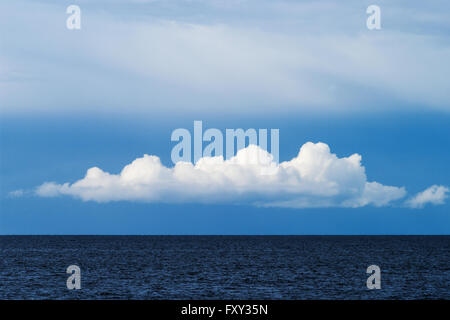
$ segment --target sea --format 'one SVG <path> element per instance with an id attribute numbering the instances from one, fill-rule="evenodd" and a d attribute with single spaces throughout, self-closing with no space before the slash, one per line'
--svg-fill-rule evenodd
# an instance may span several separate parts
<path id="1" fill-rule="evenodd" d="M 450 236 L 0 236 L 0 299 L 190 299 L 257 299 L 284 300 L 325 299 L 450 299 Z M 79 267 L 80 289 L 68 289 L 67 280 L 73 275 L 67 272 L 67 268 L 74 265 Z M 368 289 L 367 280 L 371 275 L 367 268 L 373 265 L 378 266 L 380 271 L 379 288 Z"/>

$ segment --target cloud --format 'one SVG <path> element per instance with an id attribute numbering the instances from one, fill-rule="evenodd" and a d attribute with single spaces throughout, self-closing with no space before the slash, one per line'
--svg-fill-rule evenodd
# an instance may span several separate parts
<path id="1" fill-rule="evenodd" d="M 88 169 L 84 178 L 73 183 L 64 183 L 46 182 L 36 189 L 36 194 L 43 197 L 52 197 L 62 195 L 68 195 L 87 201 L 107 202 L 112 201 L 133 201 L 175 203 L 220 203 L 249 204 L 261 206 L 300 208 L 319 207 L 360 207 L 368 205 L 385 206 L 405 196 L 406 192 L 404 187 L 386 186 L 379 183 L 367 181 L 365 169 L 361 164 L 361 156 L 357 154 L 341 158 L 332 153 L 328 144 L 307 142 L 301 147 L 297 156 L 291 160 L 276 164 L 270 154 L 256 146 L 252 145 L 240 150 L 233 158 L 226 160 L 221 157 L 203 157 L 194 165 L 189 162 L 179 162 L 172 168 L 165 167 L 157 156 L 145 155 L 124 167 L 119 174 L 111 174 L 96 167 Z"/>
<path id="2" fill-rule="evenodd" d="M 406 201 L 406 205 L 412 208 L 423 208 L 426 204 L 441 205 L 445 203 L 445 199 L 449 197 L 447 194 L 450 190 L 449 188 L 441 185 L 434 185 L 421 192 L 420 192 L 410 199 Z"/>
<path id="3" fill-rule="evenodd" d="M 434 5 L 410 2 L 406 5 L 391 3 L 382 5 L 382 30 L 372 32 L 366 29 L 366 7 L 358 1 L 339 3 L 332 1 L 195 1 L 143 1 L 82 3 L 82 30 L 70 31 L 65 28 L 65 4 L 51 2 L 25 3 L 14 1 L 0 4 L 2 27 L 0 31 L 0 70 L 7 70 L 0 77 L 1 110 L 10 112 L 52 110 L 109 111 L 137 111 L 172 114 L 174 110 L 185 112 L 196 110 L 215 112 L 320 112 L 324 110 L 339 112 L 389 110 L 411 107 L 450 110 L 450 82 L 446 80 L 450 70 L 449 22 L 445 14 L 449 9 L 449 3 L 444 1 Z M 9 35 L 8 30 L 15 30 L 14 35 Z"/>
<path id="4" fill-rule="evenodd" d="M 9 197 L 14 197 L 12 198 L 18 197 L 22 197 L 25 193 L 26 192 L 22 189 L 17 189 L 19 190 L 15 190 L 8 193 Z"/>

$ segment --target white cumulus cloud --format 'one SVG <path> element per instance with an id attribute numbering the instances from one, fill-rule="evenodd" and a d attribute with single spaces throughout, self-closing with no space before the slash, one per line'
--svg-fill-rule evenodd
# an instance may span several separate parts
<path id="1" fill-rule="evenodd" d="M 419 193 L 410 199 L 405 202 L 409 207 L 416 208 L 423 208 L 427 204 L 440 205 L 445 203 L 445 199 L 449 196 L 446 194 L 450 191 L 448 187 L 443 186 L 434 185 Z"/>
<path id="2" fill-rule="evenodd" d="M 112 201 L 136 201 L 172 203 L 177 202 L 254 204 L 252 205 L 300 208 L 315 207 L 359 207 L 368 205 L 385 206 L 406 195 L 404 187 L 386 186 L 379 183 L 367 181 L 365 169 L 361 164 L 361 156 L 357 154 L 341 158 L 332 153 L 328 144 L 307 142 L 301 147 L 297 156 L 291 160 L 278 164 L 273 161 L 271 155 L 257 146 L 252 145 L 238 151 L 235 157 L 225 161 L 222 157 L 203 157 L 195 165 L 188 162 L 178 162 L 173 168 L 165 167 L 157 156 L 146 155 L 125 166 L 119 174 L 111 174 L 96 167 L 88 169 L 84 178 L 73 183 L 63 183 L 47 182 L 36 188 L 36 194 L 45 197 L 68 195 L 87 201 L 107 202 Z"/>

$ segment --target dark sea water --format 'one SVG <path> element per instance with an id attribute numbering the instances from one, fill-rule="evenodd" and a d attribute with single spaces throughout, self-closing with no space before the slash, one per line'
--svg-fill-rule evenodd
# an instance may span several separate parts
<path id="1" fill-rule="evenodd" d="M 450 299 L 450 236 L 0 236 L 0 299 Z M 81 269 L 81 290 L 68 290 L 66 286 L 66 268 L 70 265 L 78 265 Z M 368 290 L 366 286 L 366 268 L 374 264 L 381 268 L 381 290 Z"/>

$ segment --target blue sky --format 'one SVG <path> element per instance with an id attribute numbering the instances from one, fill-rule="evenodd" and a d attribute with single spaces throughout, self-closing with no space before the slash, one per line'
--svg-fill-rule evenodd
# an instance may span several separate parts
<path id="1" fill-rule="evenodd" d="M 41 1 L 0 3 L 0 153 L 0 234 L 450 234 L 450 205 L 445 192 L 434 202 L 425 194 L 413 205 L 408 201 L 434 185 L 443 188 L 450 186 L 449 162 L 450 158 L 450 83 L 447 78 L 450 70 L 450 26 L 445 1 L 426 6 L 421 2 L 378 2 L 382 15 L 382 30 L 370 31 L 365 27 L 366 7 L 373 2 L 349 1 L 343 4 L 332 1 L 190 1 L 76 1 L 72 2 Z M 43 196 L 35 190 L 45 182 L 73 183 L 84 178 L 87 170 L 93 166 L 114 175 L 145 154 L 159 156 L 164 167 L 174 167 L 169 156 L 175 143 L 170 141 L 171 132 L 178 127 L 192 130 L 194 120 L 202 120 L 205 128 L 276 128 L 280 130 L 280 162 L 296 158 L 305 142 L 326 143 L 339 161 L 356 153 L 363 158 L 355 170 L 365 167 L 363 183 L 377 181 L 384 188 L 391 186 L 399 189 L 386 189 L 366 204 L 357 197 L 358 205 L 344 206 L 341 197 L 348 197 L 347 190 L 354 185 L 347 170 L 343 177 L 332 169 L 327 181 L 338 185 L 338 199 L 320 195 L 327 185 L 319 183 L 317 189 L 310 189 L 310 179 L 295 186 L 307 191 L 294 194 L 308 200 L 313 193 L 315 205 L 259 206 L 246 195 L 256 191 L 245 184 L 242 196 L 214 185 L 207 188 L 200 184 L 194 198 L 172 186 L 161 196 L 147 196 L 156 188 L 138 190 L 143 196 L 113 185 L 100 191 L 108 201 L 98 202 L 89 189 L 72 188 L 70 192 Z M 82 9 L 82 30 L 67 30 L 65 8 L 74 2 Z M 277 192 L 263 193 L 269 204 L 286 197 L 282 184 Z M 387 197 L 404 187 L 405 193 L 381 206 L 379 197 Z M 93 200 L 83 201 L 86 192 Z"/>

